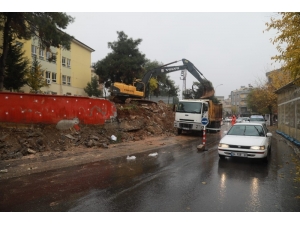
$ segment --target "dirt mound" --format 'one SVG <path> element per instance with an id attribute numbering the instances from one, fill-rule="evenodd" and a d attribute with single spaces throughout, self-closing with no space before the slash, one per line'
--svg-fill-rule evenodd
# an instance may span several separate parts
<path id="1" fill-rule="evenodd" d="M 64 130 L 58 129 L 56 125 L 34 124 L 29 125 L 15 124 L 0 124 L 0 159 L 5 160 L 19 158 L 26 156 L 34 157 L 39 154 L 53 154 L 65 151 L 70 151 L 75 146 L 85 148 L 108 148 L 110 144 L 114 144 L 131 141 L 143 140 L 148 137 L 163 136 L 175 136 L 176 130 L 174 127 L 174 113 L 171 106 L 160 101 L 156 104 L 148 105 L 124 104 L 116 104 L 117 110 L 117 116 L 116 120 L 107 123 L 103 125 L 84 125 L 79 123 L 79 129 L 71 128 Z"/>

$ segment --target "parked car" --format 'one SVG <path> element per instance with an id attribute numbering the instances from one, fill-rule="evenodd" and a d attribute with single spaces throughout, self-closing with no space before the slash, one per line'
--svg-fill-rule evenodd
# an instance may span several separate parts
<path id="1" fill-rule="evenodd" d="M 236 123 L 248 122 L 249 117 L 239 117 L 236 121 Z"/>
<path id="2" fill-rule="evenodd" d="M 224 120 L 224 122 L 231 122 L 232 121 L 232 117 L 226 117 Z"/>
<path id="3" fill-rule="evenodd" d="M 220 140 L 218 148 L 218 153 L 220 158 L 222 159 L 226 157 L 235 157 L 256 158 L 260 158 L 266 161 L 270 155 L 271 147 L 271 141 L 272 133 L 269 133 L 265 124 L 259 123 L 249 122 L 247 123 L 237 123 L 230 128 L 229 131 L 225 133 L 224 137 Z"/>
<path id="4" fill-rule="evenodd" d="M 265 118 L 261 115 L 251 115 L 249 119 L 249 122 L 261 123 L 265 124 L 266 122 Z"/>

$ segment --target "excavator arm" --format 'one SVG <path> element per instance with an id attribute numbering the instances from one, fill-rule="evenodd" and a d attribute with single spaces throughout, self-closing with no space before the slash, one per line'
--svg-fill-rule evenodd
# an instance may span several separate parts
<path id="1" fill-rule="evenodd" d="M 111 87 L 111 95 L 110 99 L 116 102 L 118 101 L 125 102 L 129 98 L 135 98 L 140 99 L 145 98 L 146 87 L 150 80 L 152 76 L 158 75 L 160 74 L 173 72 L 186 69 L 188 71 L 196 78 L 203 87 L 203 93 L 201 98 L 207 98 L 214 95 L 215 91 L 212 85 L 203 75 L 190 61 L 186 59 L 182 59 L 183 65 L 175 66 L 167 66 L 175 63 L 179 61 L 175 61 L 157 68 L 155 68 L 147 72 L 141 80 L 136 80 L 133 85 L 128 85 L 123 83 L 115 82 Z"/>
<path id="2" fill-rule="evenodd" d="M 186 69 L 187 70 L 203 85 L 204 92 L 202 98 L 206 98 L 214 95 L 214 89 L 210 82 L 206 79 L 203 75 L 190 61 L 186 59 L 182 59 L 183 65 L 177 66 L 173 66 L 165 67 L 168 65 L 178 62 L 177 60 L 173 62 L 151 70 L 146 73 L 140 82 L 137 83 L 136 86 L 137 91 L 140 91 L 145 93 L 145 90 L 146 86 L 153 75 L 158 75 L 160 74 L 173 72 Z"/>

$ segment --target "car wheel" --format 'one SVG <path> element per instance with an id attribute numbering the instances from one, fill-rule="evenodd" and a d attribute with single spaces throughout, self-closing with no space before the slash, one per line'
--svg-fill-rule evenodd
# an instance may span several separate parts
<path id="1" fill-rule="evenodd" d="M 182 133 L 182 129 L 179 129 L 178 127 L 177 131 L 178 135 L 181 135 Z"/>
<path id="2" fill-rule="evenodd" d="M 219 158 L 221 159 L 225 159 L 225 156 L 224 155 L 220 155 L 219 153 Z"/>
<path id="3" fill-rule="evenodd" d="M 267 156 L 261 160 L 264 160 L 262 161 L 266 163 L 270 162 L 271 158 L 271 152 L 270 147 L 269 147 Z"/>

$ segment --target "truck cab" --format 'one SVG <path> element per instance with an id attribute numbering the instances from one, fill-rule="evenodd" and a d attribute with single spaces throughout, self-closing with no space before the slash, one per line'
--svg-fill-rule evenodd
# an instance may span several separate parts
<path id="1" fill-rule="evenodd" d="M 217 131 L 220 129 L 222 118 L 222 104 L 214 104 L 211 100 L 207 99 L 186 99 L 184 100 L 180 100 L 175 109 L 175 116 L 174 127 L 176 128 L 179 135 L 181 134 L 183 130 L 198 131 L 203 131 L 204 127 L 201 122 L 203 118 L 207 118 L 209 122 L 208 127 L 213 129 Z"/>

